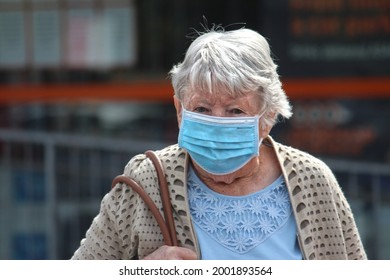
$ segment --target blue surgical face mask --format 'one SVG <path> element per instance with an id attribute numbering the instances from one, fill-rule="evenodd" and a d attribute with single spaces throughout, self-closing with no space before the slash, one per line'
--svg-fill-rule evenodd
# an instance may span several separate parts
<path id="1" fill-rule="evenodd" d="M 259 138 L 259 121 L 260 115 L 252 117 L 215 117 L 188 111 L 183 108 L 181 125 L 180 127 L 178 143 L 180 147 L 186 149 L 192 159 L 196 163 L 203 169 L 209 173 L 217 175 L 223 175 L 235 172 L 241 168 L 254 157 L 259 155 L 259 148 L 261 141 Z"/>

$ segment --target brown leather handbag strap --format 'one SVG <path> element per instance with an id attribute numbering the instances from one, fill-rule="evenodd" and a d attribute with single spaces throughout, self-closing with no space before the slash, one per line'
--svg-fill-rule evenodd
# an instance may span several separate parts
<path id="1" fill-rule="evenodd" d="M 178 244 L 175 226 L 172 209 L 169 192 L 168 186 L 163 167 L 161 162 L 159 158 L 153 151 L 150 150 L 145 152 L 145 155 L 151 160 L 155 167 L 158 177 L 158 181 L 160 189 L 160 193 L 162 201 L 165 220 L 169 230 L 172 241 L 173 246 L 178 246 Z"/>
<path id="2" fill-rule="evenodd" d="M 163 210 L 165 219 L 161 216 L 159 209 L 143 188 L 136 182 L 130 178 L 123 175 L 120 175 L 114 178 L 112 182 L 111 188 L 113 188 L 118 184 L 125 184 L 129 187 L 133 189 L 144 201 L 151 211 L 157 222 L 161 230 L 164 239 L 164 243 L 169 246 L 178 246 L 178 244 L 171 205 L 170 200 L 168 186 L 166 180 L 164 171 L 160 160 L 156 154 L 152 151 L 148 151 L 144 153 L 152 162 L 156 170 L 158 178 L 158 182 L 160 187 L 160 193 L 162 201 L 163 206 Z"/>

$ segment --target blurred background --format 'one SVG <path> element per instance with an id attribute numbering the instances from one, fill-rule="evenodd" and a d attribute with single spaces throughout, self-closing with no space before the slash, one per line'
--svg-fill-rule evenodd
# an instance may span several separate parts
<path id="1" fill-rule="evenodd" d="M 390 259 L 390 66 L 390 1 L 384 0 L 206 0 L 0 0 L 0 259 L 67 259 L 71 257 L 99 209 L 100 199 L 109 191 L 112 178 L 122 172 L 125 165 L 132 156 L 150 149 L 158 149 L 176 142 L 177 126 L 172 101 L 173 92 L 166 74 L 180 60 L 197 31 L 219 23 L 228 30 L 245 26 L 258 31 L 268 39 L 285 89 L 294 107 L 294 116 L 290 120 L 277 124 L 271 133 L 276 140 L 309 152 L 323 159 L 332 168 L 351 204 L 369 259 Z"/>

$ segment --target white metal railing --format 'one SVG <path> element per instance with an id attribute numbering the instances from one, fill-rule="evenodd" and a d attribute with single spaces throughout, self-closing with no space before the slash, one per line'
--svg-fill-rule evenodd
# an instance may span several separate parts
<path id="1" fill-rule="evenodd" d="M 64 220 L 76 220 L 80 213 L 96 215 L 102 195 L 99 191 L 99 180 L 106 174 L 107 182 L 116 175 L 122 172 L 125 163 L 131 156 L 149 149 L 157 149 L 163 147 L 164 143 L 149 141 L 121 140 L 102 137 L 74 135 L 59 133 L 31 132 L 16 130 L 0 129 L 0 181 L 3 182 L 1 188 L 0 223 L 0 258 L 6 259 L 14 258 L 15 247 L 23 246 L 17 238 L 19 233 L 38 232 L 44 232 L 47 248 L 43 255 L 49 259 L 57 259 L 62 255 L 59 248 L 59 240 L 61 224 Z M 23 181 L 32 181 L 28 174 L 21 174 L 20 170 L 26 171 L 30 169 L 36 171 L 42 176 L 44 189 L 44 200 L 38 201 L 28 199 L 23 202 L 15 198 L 15 192 L 21 191 L 15 185 L 15 177 L 19 177 Z M 29 185 L 29 191 L 33 194 L 35 190 L 43 187 Z M 90 182 L 86 185 L 78 177 L 90 178 Z M 65 149 L 66 159 L 60 158 L 61 149 Z M 61 182 L 62 178 L 69 179 L 69 186 Z M 80 193 L 88 193 L 89 197 L 80 198 Z M 59 170 L 64 169 L 68 170 L 62 177 Z M 83 159 L 89 162 L 88 167 L 82 164 Z M 105 158 L 101 158 L 101 152 L 105 152 Z M 109 189 L 108 182 L 106 186 L 107 193 Z M 80 240 L 81 235 L 74 238 Z M 37 254 L 38 259 L 43 254 Z M 23 155 L 14 155 L 19 152 Z M 61 192 L 67 194 L 60 196 Z M 69 189 L 64 191 L 63 187 Z M 38 154 L 33 150 L 38 150 Z"/>

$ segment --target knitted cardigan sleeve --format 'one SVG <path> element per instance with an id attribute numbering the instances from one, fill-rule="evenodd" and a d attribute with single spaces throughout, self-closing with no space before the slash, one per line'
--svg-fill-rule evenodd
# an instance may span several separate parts
<path id="1" fill-rule="evenodd" d="M 159 226 L 147 205 L 131 188 L 118 184 L 103 198 L 99 213 L 93 221 L 78 249 L 71 259 L 141 259 L 163 245 L 164 240 Z M 194 250 L 199 254 L 195 235 L 193 230 L 187 197 L 186 182 L 186 153 L 175 144 L 157 152 L 164 166 L 169 189 L 179 245 Z M 155 203 L 163 214 L 161 198 L 158 183 L 157 173 L 151 161 L 143 154 L 139 154 L 130 159 L 124 170 L 124 174 L 138 183 Z"/>
<path id="2" fill-rule="evenodd" d="M 353 213 L 349 204 L 333 173 L 328 166 L 324 165 L 324 170 L 326 170 L 328 181 L 329 179 L 329 185 L 331 186 L 333 199 L 337 209 L 338 216 L 340 220 L 341 225 L 343 234 L 343 238 L 345 243 L 347 258 L 351 260 L 362 259 L 367 259 L 366 253 L 363 246 L 353 214 Z"/>
<path id="3" fill-rule="evenodd" d="M 133 190 L 126 186 L 118 183 L 102 200 L 99 214 L 94 219 L 79 247 L 74 254 L 72 259 L 136 259 L 141 258 L 163 245 L 163 239 L 160 230 L 149 209 L 143 201 Z M 144 189 L 154 201 L 158 205 L 162 204 L 156 186 L 156 176 L 154 169 L 150 168 L 151 162 L 145 159 L 145 155 L 137 155 L 131 159 L 125 168 L 124 174 L 137 181 Z"/>
<path id="4" fill-rule="evenodd" d="M 347 200 L 334 175 L 327 165 L 322 161 L 302 151 L 273 142 L 275 148 L 290 192 L 292 206 L 296 220 L 298 233 L 298 239 L 305 259 L 367 259 L 366 254 L 363 247 L 353 215 Z"/>
<path id="5" fill-rule="evenodd" d="M 116 202 L 112 203 L 119 195 L 123 190 L 118 189 L 114 190 L 105 195 L 101 202 L 100 211 L 98 215 L 94 218 L 90 227 L 86 233 L 86 236 L 82 240 L 79 248 L 75 252 L 71 259 L 76 260 L 108 259 L 121 259 L 123 253 L 121 250 L 121 243 L 117 232 L 116 217 L 117 209 Z"/>

